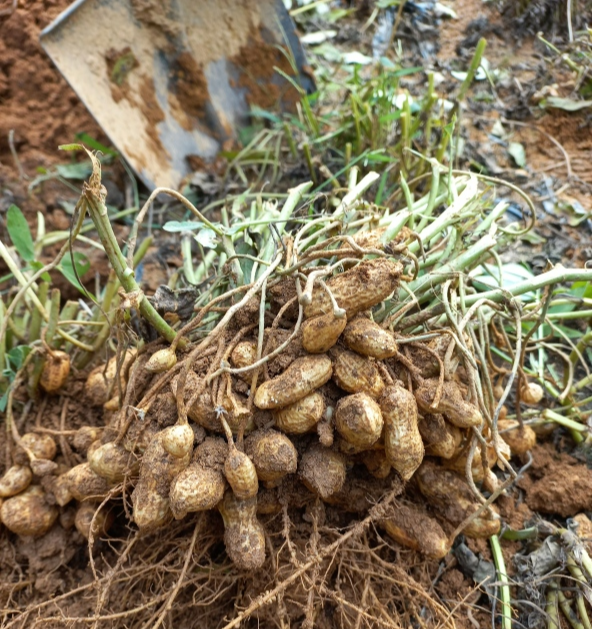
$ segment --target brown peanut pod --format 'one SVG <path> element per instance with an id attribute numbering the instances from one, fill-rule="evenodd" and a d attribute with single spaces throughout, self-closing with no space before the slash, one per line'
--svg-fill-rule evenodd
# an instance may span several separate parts
<path id="1" fill-rule="evenodd" d="M 73 444 L 75 449 L 82 454 L 86 454 L 92 443 L 99 442 L 104 430 L 102 427 L 88 426 L 83 426 L 76 431 L 73 440 Z"/>
<path id="2" fill-rule="evenodd" d="M 303 455 L 299 467 L 299 475 L 301 480 L 308 489 L 324 500 L 329 498 L 334 494 L 340 491 L 344 484 L 346 476 L 346 459 L 342 454 L 319 444 L 313 444 Z"/>
<path id="3" fill-rule="evenodd" d="M 42 536 L 51 528 L 59 515 L 59 511 L 55 506 L 48 504 L 44 489 L 38 485 L 31 485 L 18 495 L 3 500 L 0 510 L 0 521 L 12 532 L 24 536 Z"/>
<path id="4" fill-rule="evenodd" d="M 353 241 L 360 247 L 366 249 L 377 249 L 383 251 L 384 249 L 384 245 L 382 241 L 382 237 L 386 231 L 386 227 L 379 227 L 371 230 L 358 232 L 352 236 Z M 349 250 L 354 251 L 349 242 L 344 241 L 340 247 L 340 251 Z"/>
<path id="5" fill-rule="evenodd" d="M 278 410 L 273 413 L 275 420 L 276 427 L 287 434 L 303 434 L 312 430 L 323 417 L 325 406 L 322 394 L 318 392 L 314 392 L 290 405 Z"/>
<path id="6" fill-rule="evenodd" d="M 118 393 L 118 386 L 114 383 L 117 373 L 117 355 L 110 359 L 106 365 L 99 365 L 90 372 L 85 385 L 85 397 L 95 406 L 102 406 L 108 401 L 110 396 Z M 125 391 L 126 375 L 129 365 L 135 358 L 137 353 L 136 350 L 127 350 L 125 354 L 121 359 L 120 381 L 121 389 Z"/>
<path id="7" fill-rule="evenodd" d="M 243 500 L 256 496 L 258 491 L 259 486 L 257 472 L 255 466 L 249 457 L 245 453 L 240 451 L 231 443 L 229 450 L 224 466 L 224 474 L 233 492 L 238 499 Z"/>
<path id="8" fill-rule="evenodd" d="M 114 514 L 112 510 L 104 507 L 97 513 L 96 512 L 100 505 L 95 503 L 87 502 L 80 504 L 75 515 L 74 524 L 79 533 L 87 539 L 91 536 L 91 527 L 93 538 L 97 538 L 105 535 L 114 523 Z"/>
<path id="9" fill-rule="evenodd" d="M 32 480 L 33 474 L 29 466 L 23 465 L 15 465 L 10 467 L 0 479 L 0 498 L 8 498 L 18 494 L 25 490 L 30 484 Z"/>
<path id="10" fill-rule="evenodd" d="M 160 373 L 168 371 L 174 367 L 177 363 L 177 359 L 176 352 L 169 347 L 157 351 L 153 354 L 150 357 L 144 366 L 145 370 L 151 373 Z"/>
<path id="11" fill-rule="evenodd" d="M 424 446 L 418 427 L 418 411 L 414 396 L 406 389 L 398 385 L 388 386 L 379 400 L 385 427 L 384 435 L 385 443 L 385 452 L 387 459 L 391 465 L 400 475 L 404 481 L 409 480 L 420 465 L 424 456 Z"/>
<path id="12" fill-rule="evenodd" d="M 57 447 L 53 438 L 47 434 L 37 434 L 32 432 L 24 434 L 21 438 L 20 445 L 28 450 L 33 454 L 35 458 L 53 460 L 57 452 Z M 17 463 L 25 464 L 29 462 L 29 457 L 20 447 L 16 453 L 15 458 Z"/>
<path id="13" fill-rule="evenodd" d="M 361 460 L 368 470 L 371 475 L 378 479 L 384 479 L 388 477 L 392 469 L 384 451 L 385 450 L 370 450 L 362 453 Z"/>
<path id="14" fill-rule="evenodd" d="M 265 560 L 265 536 L 263 528 L 257 517 L 257 501 L 256 496 L 246 500 L 240 500 L 231 492 L 227 492 L 218 507 L 224 522 L 225 529 L 224 540 L 227 553 L 237 568 L 244 570 L 254 570 L 260 568 Z"/>
<path id="15" fill-rule="evenodd" d="M 539 384 L 532 382 L 528 382 L 520 387 L 520 398 L 523 403 L 530 405 L 536 405 L 543 399 L 544 395 L 544 390 Z"/>
<path id="16" fill-rule="evenodd" d="M 95 473 L 87 462 L 76 466 L 60 476 L 56 480 L 53 488 L 53 492 L 57 502 L 61 507 L 72 499 L 82 501 L 88 498 L 103 498 L 108 493 L 110 486 L 109 481 Z"/>
<path id="17" fill-rule="evenodd" d="M 283 373 L 268 381 L 263 383 L 257 390 L 254 400 L 255 405 L 261 409 L 274 409 L 286 407 L 305 397 L 327 382 L 330 378 L 332 373 L 332 366 L 330 358 L 325 355 L 313 355 L 295 359 Z"/>
<path id="18" fill-rule="evenodd" d="M 109 442 L 90 449 L 87 456 L 88 463 L 91 469 L 100 476 L 106 479 L 111 483 L 116 483 L 122 481 L 126 476 L 138 474 L 139 466 L 139 462 L 136 457 L 119 445 L 113 442 Z"/>
<path id="19" fill-rule="evenodd" d="M 388 518 L 378 521 L 389 536 L 401 545 L 419 552 L 433 559 L 441 559 L 446 556 L 451 547 L 447 536 L 438 522 L 421 507 L 413 504 L 400 504 L 390 511 Z"/>
<path id="20" fill-rule="evenodd" d="M 440 457 L 445 459 L 449 459 L 453 458 L 462 441 L 462 434 L 459 428 L 448 423 L 442 414 L 425 414 L 423 418 L 419 422 L 418 426 L 425 447 L 426 455 Z"/>
<path id="21" fill-rule="evenodd" d="M 498 419 L 498 429 L 502 438 L 510 447 L 512 455 L 521 455 L 525 454 L 535 446 L 536 442 L 536 434 L 530 426 L 524 425 L 521 430 L 518 420 Z"/>
<path id="22" fill-rule="evenodd" d="M 364 450 L 374 445 L 379 439 L 382 433 L 384 422 L 379 405 L 366 393 L 358 393 L 340 398 L 335 409 L 335 425 L 337 430 L 344 439 L 359 449 Z"/>
<path id="23" fill-rule="evenodd" d="M 55 350 L 47 354 L 40 378 L 39 383 L 42 388 L 48 393 L 56 393 L 65 383 L 70 371 L 70 358 L 68 354 L 59 350 Z"/>
<path id="24" fill-rule="evenodd" d="M 244 368 L 253 365 L 257 360 L 257 343 L 253 341 L 240 341 L 233 350 L 230 356 L 230 363 L 236 368 Z M 252 379 L 253 373 L 252 371 L 245 371 L 247 372 L 237 374 L 239 378 L 250 384 Z"/>
<path id="25" fill-rule="evenodd" d="M 216 507 L 222 499 L 227 485 L 221 470 L 205 466 L 195 461 L 177 475 L 171 483 L 169 498 L 171 511 L 176 519 L 182 519 L 187 513 L 210 510 Z"/>
<path id="26" fill-rule="evenodd" d="M 429 414 L 440 413 L 444 414 L 449 422 L 460 428 L 479 427 L 483 422 L 483 417 L 478 407 L 465 400 L 456 382 L 452 381 L 444 381 L 440 400 L 436 407 L 432 407 L 438 388 L 438 378 L 424 380 L 414 393 L 418 405 L 422 412 Z"/>
<path id="27" fill-rule="evenodd" d="M 370 359 L 361 356 L 351 351 L 338 347 L 334 347 L 330 353 L 333 363 L 333 379 L 340 388 L 350 393 L 366 393 L 374 398 L 378 398 L 383 393 L 385 385 L 376 366 Z"/>
<path id="28" fill-rule="evenodd" d="M 345 328 L 343 335 L 343 339 L 348 348 L 362 355 L 382 360 L 388 358 L 395 356 L 398 352 L 398 347 L 394 336 L 391 331 L 386 330 L 376 323 L 365 317 L 357 317 L 349 322 Z"/>
<path id="29" fill-rule="evenodd" d="M 370 309 L 384 300 L 397 289 L 403 269 L 402 264 L 385 258 L 379 258 L 372 260 L 365 260 L 355 267 L 328 280 L 327 284 L 337 303 L 342 309 L 346 310 L 347 318 L 351 319 L 355 314 Z M 304 316 L 308 318 L 334 311 L 329 294 L 322 286 L 315 286 L 310 303 L 304 306 Z"/>
<path id="30" fill-rule="evenodd" d="M 212 403 L 210 390 L 204 390 L 187 410 L 188 417 L 198 424 L 209 430 L 220 432 L 222 428 L 219 418 Z M 188 371 L 186 379 L 184 393 L 185 401 L 187 404 L 195 391 L 202 388 L 203 384 L 203 379 L 198 376 L 194 371 Z M 179 376 L 175 376 L 171 381 L 171 390 L 174 396 L 177 397 L 177 389 Z"/>
<path id="31" fill-rule="evenodd" d="M 457 526 L 467 517 L 479 509 L 479 505 L 468 484 L 460 475 L 453 471 L 444 469 L 429 461 L 425 461 L 416 474 L 419 489 L 428 502 L 436 508 L 446 520 Z M 502 524 L 494 507 L 490 506 L 472 521 L 462 532 L 469 537 L 482 538 L 497 534 Z"/>
<path id="32" fill-rule="evenodd" d="M 132 493 L 133 517 L 138 527 L 143 531 L 153 530 L 167 523 L 173 516 L 170 506 L 169 497 L 171 481 L 189 464 L 190 456 L 179 458 L 168 453 L 165 449 L 162 442 L 162 432 L 156 434 L 142 457 L 138 482 Z"/>
<path id="33" fill-rule="evenodd" d="M 191 427 L 187 424 L 177 424 L 168 427 L 162 430 L 162 445 L 167 452 L 177 458 L 182 458 L 192 455 L 194 438 L 194 433 Z"/>
<path id="34" fill-rule="evenodd" d="M 298 454 L 291 440 L 285 435 L 274 430 L 267 429 L 254 431 L 245 441 L 245 451 L 254 463 L 259 481 L 276 482 L 286 475 L 296 472 Z"/>
<path id="35" fill-rule="evenodd" d="M 319 315 L 306 320 L 302 325 L 302 344 L 305 350 L 314 354 L 324 353 L 334 346 L 347 324 L 347 317 L 336 317 L 332 310 L 325 314 Z"/>
<path id="36" fill-rule="evenodd" d="M 466 474 L 466 467 L 469 450 L 469 446 L 464 446 L 460 452 L 450 459 L 442 461 L 444 467 L 455 471 L 462 475 Z M 471 468 L 473 479 L 477 482 L 481 482 L 484 478 L 484 471 L 483 467 L 481 450 L 478 446 L 474 452 Z M 497 460 L 497 456 L 493 447 L 487 447 L 487 467 L 491 469 L 495 464 Z"/>

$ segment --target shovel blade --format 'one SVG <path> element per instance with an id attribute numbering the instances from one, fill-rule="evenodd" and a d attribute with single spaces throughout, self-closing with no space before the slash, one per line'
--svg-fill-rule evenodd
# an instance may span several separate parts
<path id="1" fill-rule="evenodd" d="M 148 187 L 179 187 L 184 177 L 216 157 L 221 150 L 236 143 L 240 129 L 248 125 L 251 105 L 270 110 L 292 110 L 302 91 L 311 92 L 315 85 L 306 70 L 306 61 L 292 21 L 281 0 L 78 0 L 41 33 L 42 46 L 113 143 Z M 273 68 L 279 68 L 292 78 L 290 82 Z"/>

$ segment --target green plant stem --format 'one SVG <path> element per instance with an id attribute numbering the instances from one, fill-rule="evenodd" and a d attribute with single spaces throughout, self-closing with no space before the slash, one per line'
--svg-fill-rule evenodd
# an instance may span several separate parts
<path id="1" fill-rule="evenodd" d="M 124 290 L 137 304 L 140 313 L 157 331 L 162 337 L 171 342 L 175 339 L 176 333 L 158 313 L 141 290 L 135 279 L 133 270 L 127 266 L 127 262 L 119 247 L 108 216 L 107 209 L 102 200 L 93 190 L 90 186 L 85 186 L 83 193 L 85 204 L 94 223 L 106 254 Z M 178 345 L 181 350 L 185 346 L 186 342 L 182 340 Z"/>
<path id="2" fill-rule="evenodd" d="M 563 416 L 550 409 L 545 409 L 542 414 L 542 418 L 546 420 L 550 420 L 569 429 L 572 437 L 576 443 L 581 443 L 585 440 L 581 433 L 588 433 L 588 428 L 586 426 Z"/>
<path id="3" fill-rule="evenodd" d="M 45 340 L 50 347 L 53 345 L 54 336 L 57 330 L 57 326 L 59 319 L 60 306 L 61 294 L 59 289 L 55 288 L 51 290 L 50 301 L 49 317 L 46 329 Z"/>
<path id="4" fill-rule="evenodd" d="M 565 617 L 569 623 L 572 629 L 584 629 L 584 625 L 580 622 L 573 610 L 569 601 L 565 596 L 562 591 L 558 589 L 557 594 L 559 606 Z"/>
<path id="5" fill-rule="evenodd" d="M 489 538 L 494 562 L 497 571 L 498 579 L 501 583 L 499 587 L 500 589 L 500 596 L 502 616 L 502 629 L 512 629 L 512 615 L 510 590 L 507 573 L 498 535 L 494 535 Z"/>
<path id="6" fill-rule="evenodd" d="M 556 582 L 551 581 L 547 588 L 545 610 L 547 617 L 547 629 L 560 629 L 561 627 L 559 619 L 558 598 L 558 591 Z"/>
<path id="7" fill-rule="evenodd" d="M 0 383 L 5 383 L 6 381 L 3 372 L 6 367 L 6 334 L 0 335 Z M 0 325 L 2 324 L 6 315 L 6 308 L 3 300 L 0 296 Z"/>
<path id="8" fill-rule="evenodd" d="M 41 327 L 43 319 L 39 310 L 34 308 L 31 314 L 31 322 L 29 327 L 28 340 L 29 344 L 39 339 L 40 337 Z M 38 296 L 41 303 L 46 303 L 49 290 L 49 283 L 42 281 L 39 285 Z"/>
<path id="9" fill-rule="evenodd" d="M 463 101 L 474 79 L 476 73 L 479 68 L 487 43 L 485 39 L 481 38 L 477 44 L 474 55 L 473 57 L 466 76 L 459 90 L 456 100 L 457 105 L 456 109 L 458 109 L 458 103 Z M 455 108 L 450 113 L 456 113 Z M 449 118 L 450 121 L 452 119 L 452 115 Z"/>

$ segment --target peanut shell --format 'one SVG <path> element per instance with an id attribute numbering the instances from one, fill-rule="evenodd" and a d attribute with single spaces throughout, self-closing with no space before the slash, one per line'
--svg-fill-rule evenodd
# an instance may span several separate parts
<path id="1" fill-rule="evenodd" d="M 339 318 L 335 316 L 332 310 L 331 311 L 311 318 L 305 321 L 302 325 L 302 344 L 305 350 L 314 354 L 324 353 L 334 346 L 346 326 L 347 322 L 346 316 Z"/>
<path id="2" fill-rule="evenodd" d="M 245 441 L 245 451 L 254 463 L 259 481 L 276 482 L 286 475 L 296 472 L 298 454 L 291 440 L 285 435 L 274 430 L 255 430 Z"/>
<path id="3" fill-rule="evenodd" d="M 155 352 L 149 359 L 144 366 L 145 370 L 151 373 L 160 373 L 168 371 L 176 365 L 177 361 L 176 353 L 170 348 L 164 348 Z"/>
<path id="4" fill-rule="evenodd" d="M 115 518 L 112 510 L 104 507 L 97 513 L 96 512 L 99 506 L 98 504 L 86 502 L 80 505 L 76 511 L 74 523 L 77 530 L 88 540 L 90 536 L 92 526 L 92 534 L 95 539 L 105 535 L 113 524 Z"/>
<path id="5" fill-rule="evenodd" d="M 536 443 L 536 434 L 530 426 L 524 425 L 521 430 L 519 422 L 515 420 L 498 419 L 498 429 L 502 438 L 510 447 L 512 455 L 523 455 L 532 449 Z"/>
<path id="6" fill-rule="evenodd" d="M 368 449 L 377 442 L 381 435 L 384 423 L 379 405 L 366 393 L 358 393 L 341 398 L 338 402 L 335 409 L 335 425 L 337 430 L 344 439 L 359 449 Z"/>
<path id="7" fill-rule="evenodd" d="M 400 544 L 419 552 L 433 559 L 441 559 L 446 556 L 450 548 L 450 544 L 446 535 L 439 523 L 422 508 L 417 505 L 401 504 L 394 507 L 388 517 L 379 522 L 389 536 Z"/>
<path id="8" fill-rule="evenodd" d="M 388 477 L 392 469 L 384 451 L 385 450 L 369 450 L 362 453 L 361 460 L 371 475 L 378 479 L 384 479 Z"/>
<path id="9" fill-rule="evenodd" d="M 0 498 L 8 498 L 18 494 L 25 490 L 30 485 L 33 475 L 32 471 L 28 466 L 22 465 L 14 465 L 7 470 L 0 480 Z"/>
<path id="10" fill-rule="evenodd" d="M 90 372 L 85 385 L 85 395 L 94 406 L 101 406 L 107 402 L 110 396 L 118 393 L 118 386 L 114 383 L 117 373 L 117 356 L 113 356 L 105 365 L 99 365 Z M 125 390 L 126 379 L 126 375 L 129 366 L 136 356 L 136 350 L 127 350 L 124 356 L 121 357 L 120 382 L 122 390 Z"/>
<path id="11" fill-rule="evenodd" d="M 362 355 L 382 360 L 396 355 L 398 351 L 398 347 L 393 334 L 373 321 L 364 317 L 357 317 L 348 323 L 343 334 L 343 339 L 348 348 Z"/>
<path id="12" fill-rule="evenodd" d="M 300 478 L 307 488 L 324 500 L 329 498 L 334 494 L 340 491 L 344 484 L 346 476 L 346 459 L 342 454 L 319 444 L 314 444 L 303 454 L 299 469 Z"/>
<path id="13" fill-rule="evenodd" d="M 330 379 L 332 372 L 332 364 L 328 356 L 323 354 L 307 356 L 297 359 L 289 365 L 283 373 L 268 381 L 263 383 L 257 390 L 254 401 L 255 405 L 261 409 L 274 409 L 286 407 L 305 397 L 324 384 Z"/>
<path id="14" fill-rule="evenodd" d="M 87 457 L 90 468 L 97 474 L 106 479 L 111 483 L 116 483 L 121 481 L 128 475 L 136 475 L 139 469 L 139 462 L 136 457 L 131 454 L 121 446 L 112 442 L 108 442 L 90 450 Z"/>
<path id="15" fill-rule="evenodd" d="M 177 424 L 163 429 L 162 434 L 162 445 L 167 452 L 177 458 L 183 458 L 191 455 L 193 449 L 194 435 L 192 428 L 187 424 Z"/>
<path id="16" fill-rule="evenodd" d="M 55 350 L 47 354 L 40 378 L 39 383 L 42 388 L 48 393 L 56 393 L 65 383 L 70 371 L 70 358 L 68 354 L 60 350 Z"/>
<path id="17" fill-rule="evenodd" d="M 465 400 L 456 382 L 452 381 L 444 381 L 441 398 L 436 407 L 432 407 L 438 387 L 438 379 L 434 378 L 425 380 L 415 391 L 415 397 L 418 405 L 422 412 L 429 414 L 440 413 L 444 414 L 449 422 L 460 428 L 479 427 L 483 422 L 483 417 L 477 406 Z"/>
<path id="18" fill-rule="evenodd" d="M 243 500 L 256 496 L 258 491 L 258 478 L 255 466 L 251 460 L 245 453 L 238 450 L 231 444 L 224 466 L 224 473 L 228 482 L 231 487 L 233 492 L 238 499 Z"/>
<path id="19" fill-rule="evenodd" d="M 426 451 L 426 455 L 440 457 L 446 459 L 453 458 L 462 440 L 462 435 L 459 428 L 448 423 L 442 414 L 425 414 L 423 418 L 419 422 L 419 429 Z"/>
<path id="20" fill-rule="evenodd" d="M 346 310 L 347 318 L 351 319 L 355 314 L 369 309 L 383 301 L 398 287 L 403 268 L 401 263 L 382 258 L 371 260 L 365 260 L 355 267 L 328 280 L 327 284 L 339 306 Z M 331 300 L 325 289 L 320 286 L 314 286 L 311 303 L 304 306 L 304 314 L 308 318 L 334 311 Z"/>
<path id="21" fill-rule="evenodd" d="M 265 536 L 263 528 L 256 515 L 257 503 L 256 497 L 245 500 L 240 500 L 231 492 L 226 492 L 223 501 L 217 506 L 224 521 L 225 530 L 224 539 L 227 554 L 238 569 L 245 570 L 255 570 L 261 567 L 265 560 Z"/>
<path id="22" fill-rule="evenodd" d="M 189 466 L 180 472 L 171 483 L 170 492 L 170 506 L 175 519 L 182 519 L 189 512 L 196 512 L 209 510 L 215 508 L 222 499 L 226 488 L 226 482 L 221 471 L 207 467 L 197 462 L 192 462 Z"/>
<path id="23" fill-rule="evenodd" d="M 58 508 L 47 503 L 45 491 L 38 485 L 31 485 L 20 494 L 4 500 L 0 509 L 0 519 L 11 532 L 25 536 L 40 536 L 45 534 L 55 522 L 59 514 Z"/>
<path id="24" fill-rule="evenodd" d="M 378 398 L 383 393 L 385 385 L 376 366 L 370 359 L 361 356 L 354 352 L 338 347 L 334 347 L 330 353 L 333 363 L 333 379 L 340 388 L 350 393 L 366 393 L 374 398 Z"/>
<path id="25" fill-rule="evenodd" d="M 318 422 L 322 419 L 325 408 L 323 396 L 318 392 L 313 392 L 300 400 L 273 413 L 277 428 L 288 434 L 302 434 L 308 432 L 315 427 Z"/>
<path id="26" fill-rule="evenodd" d="M 388 386 L 379 401 L 385 426 L 385 452 L 387 459 L 391 465 L 400 475 L 404 481 L 409 480 L 420 465 L 424 456 L 424 446 L 418 427 L 418 411 L 414 396 L 400 385 Z"/>

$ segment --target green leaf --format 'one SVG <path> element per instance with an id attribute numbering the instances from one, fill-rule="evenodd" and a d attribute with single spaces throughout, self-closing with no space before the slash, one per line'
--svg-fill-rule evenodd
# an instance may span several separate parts
<path id="1" fill-rule="evenodd" d="M 217 246 L 218 242 L 216 233 L 211 229 L 206 227 L 198 231 L 198 232 L 194 237 L 196 241 L 204 247 L 213 249 Z"/>
<path id="2" fill-rule="evenodd" d="M 118 156 L 118 152 L 114 149 L 106 146 L 101 143 L 88 134 L 83 132 L 76 134 L 76 138 L 82 142 L 88 147 L 92 149 L 100 151 L 104 154 L 114 156 Z"/>
<path id="3" fill-rule="evenodd" d="M 592 100 L 579 101 L 567 98 L 555 97 L 548 97 L 544 102 L 545 107 L 555 108 L 573 112 L 573 111 L 577 111 L 585 108 L 592 107 Z"/>
<path id="4" fill-rule="evenodd" d="M 8 389 L 2 396 L 0 399 L 0 412 L 2 412 L 3 413 L 6 409 L 8 399 L 9 391 Z"/>
<path id="5" fill-rule="evenodd" d="M 204 224 L 200 221 L 169 221 L 163 225 L 163 230 L 174 233 L 180 232 L 191 231 L 197 230 L 202 228 Z"/>
<path id="6" fill-rule="evenodd" d="M 19 345 L 6 353 L 6 356 L 12 369 L 16 372 L 21 368 L 27 356 L 31 351 L 31 347 L 24 345 Z"/>
<path id="7" fill-rule="evenodd" d="M 30 268 L 35 272 L 36 272 L 43 268 L 44 266 L 41 262 L 37 261 L 31 261 L 29 265 Z M 44 272 L 40 277 L 43 281 L 50 282 L 51 282 L 51 278 L 49 274 L 50 273 Z"/>
<path id="8" fill-rule="evenodd" d="M 508 147 L 508 152 L 515 162 L 520 168 L 524 168 L 526 165 L 526 156 L 524 147 L 521 143 L 515 142 L 511 142 Z"/>
<path id="9" fill-rule="evenodd" d="M 90 263 L 87 257 L 80 252 L 73 252 L 74 266 L 72 264 L 72 259 L 70 255 L 66 255 L 63 259 L 59 269 L 66 279 L 74 286 L 82 292 L 85 292 L 83 288 L 78 281 L 76 274 L 77 273 L 80 278 L 90 269 Z M 76 273 L 73 271 L 75 267 Z"/>
<path id="10" fill-rule="evenodd" d="M 33 239 L 25 217 L 21 210 L 16 205 L 11 205 L 8 209 L 6 223 L 7 229 L 12 242 L 20 256 L 27 262 L 31 262 L 35 256 Z"/>
<path id="11" fill-rule="evenodd" d="M 92 172 L 92 168 L 89 162 L 81 162 L 83 163 L 61 164 L 56 166 L 56 170 L 59 175 L 67 179 L 86 180 Z"/>

